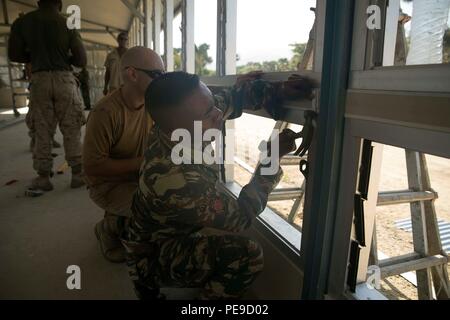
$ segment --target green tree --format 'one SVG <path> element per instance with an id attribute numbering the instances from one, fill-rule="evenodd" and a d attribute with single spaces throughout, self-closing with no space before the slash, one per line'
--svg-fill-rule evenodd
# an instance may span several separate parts
<path id="1" fill-rule="evenodd" d="M 174 48 L 174 70 L 177 71 L 181 71 L 182 69 L 182 62 L 181 51 L 183 51 L 179 48 Z"/>
<path id="2" fill-rule="evenodd" d="M 305 43 L 293 43 L 295 44 L 291 44 L 288 46 L 292 47 L 292 51 L 294 54 L 290 62 L 291 70 L 296 70 L 298 65 L 302 60 L 306 50 L 307 44 Z"/>
<path id="3" fill-rule="evenodd" d="M 197 75 L 204 76 L 213 75 L 214 71 L 207 69 L 207 65 L 213 62 L 212 56 L 210 57 L 208 52 L 211 46 L 205 43 L 204 43 L 199 46 L 195 46 L 195 71 Z M 174 48 L 174 71 L 182 71 L 182 58 L 181 54 L 182 50 L 179 48 Z"/>
<path id="4" fill-rule="evenodd" d="M 295 43 L 290 45 L 292 48 L 293 56 L 290 60 L 286 58 L 282 58 L 278 60 L 274 61 L 253 62 L 249 62 L 242 66 L 237 66 L 237 74 L 244 74 L 252 71 L 275 72 L 282 72 L 298 70 L 297 69 L 298 64 L 302 61 L 304 53 L 305 53 L 307 44 L 305 43 Z"/>
<path id="5" fill-rule="evenodd" d="M 196 68 L 196 74 L 202 76 L 207 76 L 212 74 L 212 71 L 207 69 L 207 65 L 213 62 L 213 59 L 209 56 L 208 51 L 210 49 L 210 45 L 204 43 L 199 46 L 195 46 L 195 55 L 196 65 L 195 70 Z"/>

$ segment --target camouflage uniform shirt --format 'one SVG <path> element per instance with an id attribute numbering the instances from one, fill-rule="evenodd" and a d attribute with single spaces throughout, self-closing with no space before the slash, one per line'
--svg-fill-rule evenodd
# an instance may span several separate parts
<path id="1" fill-rule="evenodd" d="M 260 174 L 261 167 L 257 168 L 253 177 L 249 184 L 244 187 L 237 200 L 219 184 L 219 165 L 207 165 L 187 164 L 175 165 L 171 159 L 171 152 L 176 143 L 171 141 L 171 139 L 155 125 L 150 135 L 149 144 L 141 170 L 138 190 L 135 194 L 132 207 L 133 214 L 129 225 L 125 243 L 129 253 L 136 258 L 145 253 L 150 243 L 160 243 L 166 240 L 183 239 L 206 227 L 233 232 L 240 232 L 250 227 L 253 220 L 265 209 L 268 196 L 279 182 L 282 175 L 281 167 L 274 176 L 264 176 Z M 215 97 L 219 108 L 223 110 L 226 117 L 235 114 L 240 115 L 241 111 L 236 111 L 234 100 L 244 100 L 237 95 L 249 96 L 253 87 L 246 84 L 244 89 L 234 87 L 230 90 L 225 90 Z M 267 90 L 260 91 L 261 84 L 259 80 L 258 87 L 259 92 L 270 94 L 273 90 L 270 84 L 266 83 Z"/>

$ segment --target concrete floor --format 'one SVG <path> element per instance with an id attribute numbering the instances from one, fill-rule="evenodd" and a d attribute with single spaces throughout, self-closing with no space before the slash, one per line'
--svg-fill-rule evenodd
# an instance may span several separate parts
<path id="1" fill-rule="evenodd" d="M 135 297 L 125 266 L 121 264 L 112 264 L 102 259 L 93 230 L 95 223 L 102 218 L 102 211 L 91 202 L 86 189 L 73 190 L 69 188 L 70 172 L 53 178 L 55 190 L 38 198 L 28 198 L 23 195 L 35 174 L 32 168 L 31 154 L 28 150 L 29 140 L 25 123 L 19 123 L 0 131 L 0 251 L 0 299 L 134 299 Z M 81 269 L 81 290 L 68 290 L 66 284 L 67 277 L 66 270 L 70 265 L 78 265 Z M 60 155 L 55 159 L 55 169 L 64 162 L 64 154 L 62 149 L 58 149 L 54 152 Z M 4 185 L 11 180 L 19 180 L 11 186 Z M 62 135 L 58 132 L 56 139 L 62 143 Z"/>
<path id="2" fill-rule="evenodd" d="M 103 217 L 103 212 L 92 203 L 85 188 L 74 190 L 69 189 L 70 171 L 53 179 L 55 190 L 37 198 L 26 198 L 24 193 L 35 174 L 32 168 L 32 158 L 29 149 L 29 140 L 25 123 L 21 122 L 0 130 L 0 293 L 0 299 L 136 299 L 125 264 L 112 264 L 102 258 L 94 233 L 94 225 Z M 68 290 L 66 284 L 67 279 L 70 275 L 65 272 L 70 265 L 78 265 L 81 269 L 81 290 Z M 55 170 L 64 162 L 64 149 L 56 149 Z M 190 297 L 186 292 L 169 291 L 169 298 L 182 299 Z M 56 140 L 62 143 L 62 137 L 58 130 Z M 19 181 L 9 186 L 4 185 L 13 179 Z"/>

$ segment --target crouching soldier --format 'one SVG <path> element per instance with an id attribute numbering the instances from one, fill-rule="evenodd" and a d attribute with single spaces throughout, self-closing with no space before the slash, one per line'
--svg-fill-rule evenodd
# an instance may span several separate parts
<path id="1" fill-rule="evenodd" d="M 147 90 L 146 107 L 155 122 L 141 169 L 138 189 L 134 197 L 132 208 L 132 216 L 122 235 L 122 241 L 128 253 L 127 264 L 139 299 L 160 299 L 159 287 L 202 288 L 200 299 L 234 299 L 242 297 L 263 268 L 263 251 L 256 242 L 236 234 L 250 227 L 254 219 L 265 209 L 269 195 L 278 183 L 282 175 L 282 169 L 277 165 L 275 171 L 268 175 L 263 174 L 263 165 L 258 166 L 250 183 L 245 186 L 236 200 L 218 186 L 219 165 L 179 163 L 171 157 L 177 143 L 170 140 L 175 130 L 180 129 L 194 137 L 194 122 L 201 121 L 203 133 L 209 129 L 222 129 L 225 118 L 239 116 L 241 107 L 251 100 L 274 101 L 282 86 L 275 87 L 261 80 L 243 82 L 216 99 L 197 76 L 181 72 L 167 73 L 154 80 Z M 279 157 L 285 156 L 295 148 L 296 133 L 288 130 L 279 135 Z M 228 235 L 205 235 L 199 232 L 204 228 L 210 228 L 232 232 Z M 190 143 L 191 151 L 183 155 L 189 159 L 197 152 L 202 153 L 209 144 L 203 143 L 200 149 Z"/>
<path id="2" fill-rule="evenodd" d="M 88 118 L 83 150 L 83 161 L 91 199 L 106 212 L 104 218 L 96 224 L 95 231 L 103 256 L 110 262 L 121 263 L 125 261 L 125 251 L 121 243 L 119 236 L 131 213 L 132 198 L 138 184 L 138 175 L 150 131 L 153 125 L 153 121 L 144 106 L 146 87 L 158 76 L 164 72 L 164 65 L 159 55 L 150 49 L 142 47 L 134 47 L 126 52 L 121 59 L 121 69 L 124 85 L 99 101 L 91 112 Z"/>

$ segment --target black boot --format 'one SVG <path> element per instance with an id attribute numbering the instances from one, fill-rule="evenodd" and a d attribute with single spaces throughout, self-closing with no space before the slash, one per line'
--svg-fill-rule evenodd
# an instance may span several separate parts
<path id="1" fill-rule="evenodd" d="M 135 281 L 134 286 L 135 292 L 139 300 L 147 301 L 150 300 L 166 300 L 166 296 L 165 295 L 160 293 L 160 289 L 159 288 L 155 289 L 151 289 L 147 287 L 142 285 Z"/>
<path id="2" fill-rule="evenodd" d="M 71 187 L 72 189 L 76 189 L 84 186 L 85 184 L 83 171 L 82 173 L 82 165 L 78 165 L 74 167 L 72 167 L 72 174 Z"/>

